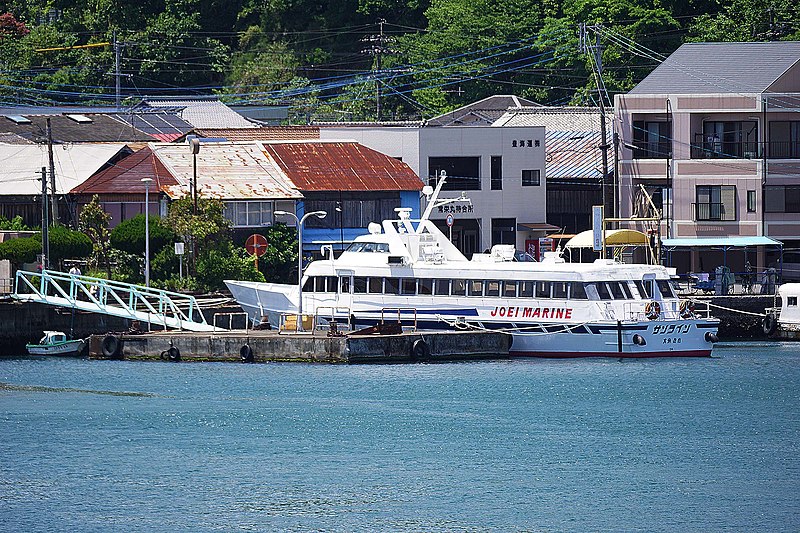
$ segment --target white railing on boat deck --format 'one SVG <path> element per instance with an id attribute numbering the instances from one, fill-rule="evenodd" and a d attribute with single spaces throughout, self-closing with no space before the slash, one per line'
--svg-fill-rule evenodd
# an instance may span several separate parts
<path id="1" fill-rule="evenodd" d="M 46 270 L 39 272 L 17 271 L 13 298 L 22 301 L 40 303 L 109 315 L 177 329 L 184 329 L 192 331 L 214 331 L 214 327 L 208 324 L 194 296 L 188 295 L 100 278 Z"/>
<path id="2" fill-rule="evenodd" d="M 649 300 L 644 301 L 626 302 L 623 306 L 623 320 L 646 321 L 650 320 L 646 313 L 646 306 Z M 660 301 L 661 309 L 658 318 L 653 320 L 673 320 L 686 319 L 681 315 L 680 308 L 680 301 L 674 301 L 666 302 Z M 696 305 L 692 313 L 692 317 L 706 319 L 711 318 L 711 309 L 708 301 L 696 301 L 690 300 Z"/>

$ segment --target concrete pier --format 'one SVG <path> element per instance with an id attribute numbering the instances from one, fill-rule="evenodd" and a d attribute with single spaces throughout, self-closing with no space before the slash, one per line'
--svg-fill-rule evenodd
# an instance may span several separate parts
<path id="1" fill-rule="evenodd" d="M 119 358 L 131 360 L 215 361 L 239 362 L 246 358 L 249 348 L 253 362 L 387 363 L 434 362 L 507 358 L 511 342 L 511 335 L 497 332 L 406 332 L 394 335 L 369 335 L 329 337 L 324 334 L 287 334 L 274 331 L 248 331 L 217 333 L 202 333 L 169 331 L 138 334 L 114 334 L 114 340 L 105 340 L 109 335 L 93 335 L 89 342 L 89 356 L 95 358 Z M 117 348 L 116 353 L 111 353 L 111 347 Z"/>

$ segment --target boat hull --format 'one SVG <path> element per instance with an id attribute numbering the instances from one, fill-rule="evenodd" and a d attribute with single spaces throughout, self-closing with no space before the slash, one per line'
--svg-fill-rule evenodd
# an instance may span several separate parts
<path id="1" fill-rule="evenodd" d="M 26 345 L 26 349 L 30 355 L 72 356 L 73 357 L 80 356 L 83 352 L 86 345 L 84 339 L 79 339 L 53 344 L 39 344 L 35 345 L 31 344 Z"/>

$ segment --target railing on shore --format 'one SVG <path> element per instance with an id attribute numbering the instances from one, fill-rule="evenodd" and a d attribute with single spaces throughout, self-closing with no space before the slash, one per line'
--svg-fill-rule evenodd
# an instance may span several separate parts
<path id="1" fill-rule="evenodd" d="M 776 272 L 763 271 L 761 272 L 731 272 L 724 275 L 729 279 L 723 279 L 719 284 L 715 275 L 706 273 L 690 273 L 678 276 L 676 282 L 677 292 L 681 295 L 706 295 L 729 296 L 746 296 L 750 295 L 773 296 L 780 284 L 779 277 Z"/>

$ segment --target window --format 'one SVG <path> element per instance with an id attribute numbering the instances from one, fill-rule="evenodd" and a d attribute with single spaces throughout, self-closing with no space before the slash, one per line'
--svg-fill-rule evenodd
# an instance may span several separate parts
<path id="1" fill-rule="evenodd" d="M 470 280 L 467 282 L 469 290 L 469 296 L 483 296 L 483 280 Z"/>
<path id="2" fill-rule="evenodd" d="M 670 157 L 671 153 L 671 122 L 667 121 L 633 121 L 633 144 L 636 148 L 633 152 L 633 159 L 645 158 L 650 159 L 665 159 Z"/>
<path id="3" fill-rule="evenodd" d="M 249 201 L 234 201 L 232 202 L 226 202 L 224 206 L 224 217 L 230 221 L 233 227 L 256 227 L 270 225 L 272 221 L 273 202 Z"/>
<path id="4" fill-rule="evenodd" d="M 491 242 L 492 246 L 498 244 L 507 244 L 516 245 L 516 219 L 512 218 L 499 218 L 497 219 L 492 219 L 492 229 Z"/>
<path id="5" fill-rule="evenodd" d="M 635 284 L 640 295 L 641 299 L 651 299 L 653 296 L 653 289 L 652 280 L 648 279 L 649 280 L 635 280 Z"/>
<path id="6" fill-rule="evenodd" d="M 488 280 L 486 283 L 486 296 L 493 296 L 495 297 L 500 296 L 500 290 L 501 282 L 497 280 Z"/>
<path id="7" fill-rule="evenodd" d="M 671 298 L 675 296 L 671 282 L 668 280 L 657 280 L 656 282 L 662 297 L 667 298 Z"/>
<path id="8" fill-rule="evenodd" d="M 695 135 L 695 141 L 692 150 L 692 157 L 701 158 L 758 158 L 758 133 L 757 122 L 753 121 L 728 122 L 716 121 L 705 121 L 703 125 L 703 133 Z"/>
<path id="9" fill-rule="evenodd" d="M 374 294 L 379 294 L 383 292 L 383 278 L 379 277 L 369 277 L 368 280 L 368 292 Z"/>
<path id="10" fill-rule="evenodd" d="M 403 278 L 401 281 L 401 294 L 406 295 L 416 295 L 416 288 L 417 280 L 414 278 Z"/>
<path id="11" fill-rule="evenodd" d="M 767 186 L 765 189 L 765 208 L 767 212 L 788 213 L 800 213 L 800 186 L 794 185 L 788 186 Z"/>
<path id="12" fill-rule="evenodd" d="M 513 298 L 517 296 L 517 281 L 503 281 L 503 296 L 507 298 Z"/>
<path id="13" fill-rule="evenodd" d="M 747 211 L 751 213 L 756 212 L 756 190 L 747 190 Z"/>
<path id="14" fill-rule="evenodd" d="M 433 286 L 434 280 L 429 278 L 427 279 L 418 279 L 418 293 L 421 295 L 431 295 L 433 291 Z"/>
<path id="15" fill-rule="evenodd" d="M 466 296 L 466 284 L 465 280 L 459 280 L 452 280 L 451 287 L 451 295 L 456 296 Z"/>
<path id="16" fill-rule="evenodd" d="M 552 285 L 553 291 L 553 295 L 552 293 L 553 298 L 562 299 L 567 299 L 568 295 L 568 290 L 569 282 L 553 282 Z"/>
<path id="17" fill-rule="evenodd" d="M 611 281 L 607 283 L 607 284 L 614 299 L 624 299 L 624 294 L 618 282 Z"/>
<path id="18" fill-rule="evenodd" d="M 340 277 L 340 285 L 341 293 L 344 294 L 349 294 L 350 292 L 350 282 L 351 278 L 348 276 L 342 276 L 344 277 Z"/>
<path id="19" fill-rule="evenodd" d="M 770 137 L 769 146 L 769 157 L 779 159 L 795 159 L 800 158 L 800 121 L 774 121 L 770 123 L 769 133 Z"/>
<path id="20" fill-rule="evenodd" d="M 522 170 L 522 186 L 540 186 L 540 172 L 539 168 L 534 170 Z"/>
<path id="21" fill-rule="evenodd" d="M 611 300 L 611 295 L 606 285 L 606 283 L 602 282 L 597 282 L 596 286 L 598 294 L 601 300 Z"/>
<path id="22" fill-rule="evenodd" d="M 522 297 L 532 298 L 534 290 L 534 282 L 530 281 L 520 281 L 519 284 L 519 296 Z"/>
<path id="23" fill-rule="evenodd" d="M 536 298 L 550 298 L 550 294 L 551 284 L 549 281 L 537 281 L 535 290 Z"/>
<path id="24" fill-rule="evenodd" d="M 633 299 L 633 295 L 631 290 L 630 289 L 628 282 L 624 281 L 620 282 L 619 283 L 620 286 L 624 292 L 626 298 L 629 299 Z"/>
<path id="25" fill-rule="evenodd" d="M 796 296 L 788 296 L 787 299 L 787 307 L 790 306 L 797 306 L 798 304 L 798 297 Z"/>
<path id="26" fill-rule="evenodd" d="M 700 221 L 729 221 L 736 220 L 736 206 L 735 204 L 736 192 L 735 186 L 712 185 L 696 186 L 695 220 Z"/>
<path id="27" fill-rule="evenodd" d="M 450 294 L 450 280 L 444 279 L 436 279 L 434 287 L 436 295 L 443 295 L 445 296 Z"/>
<path id="28" fill-rule="evenodd" d="M 446 172 L 447 178 L 442 190 L 456 191 L 475 190 L 481 190 L 480 175 L 480 157 L 429 157 L 428 162 L 428 168 L 429 184 L 435 187 L 437 178 L 438 179 L 442 170 Z"/>
<path id="29" fill-rule="evenodd" d="M 491 190 L 502 190 L 502 156 L 491 156 L 490 163 L 490 178 Z"/>
<path id="30" fill-rule="evenodd" d="M 570 287 L 570 298 L 573 299 L 585 300 L 589 298 L 586 293 L 584 284 L 580 282 L 571 282 Z"/>
<path id="31" fill-rule="evenodd" d="M 363 277 L 357 277 L 359 276 L 353 278 L 353 293 L 367 293 L 367 279 L 369 278 Z"/>
<path id="32" fill-rule="evenodd" d="M 384 291 L 387 294 L 399 294 L 400 286 L 399 282 L 400 282 L 399 278 L 394 278 L 388 277 L 385 278 Z"/>

